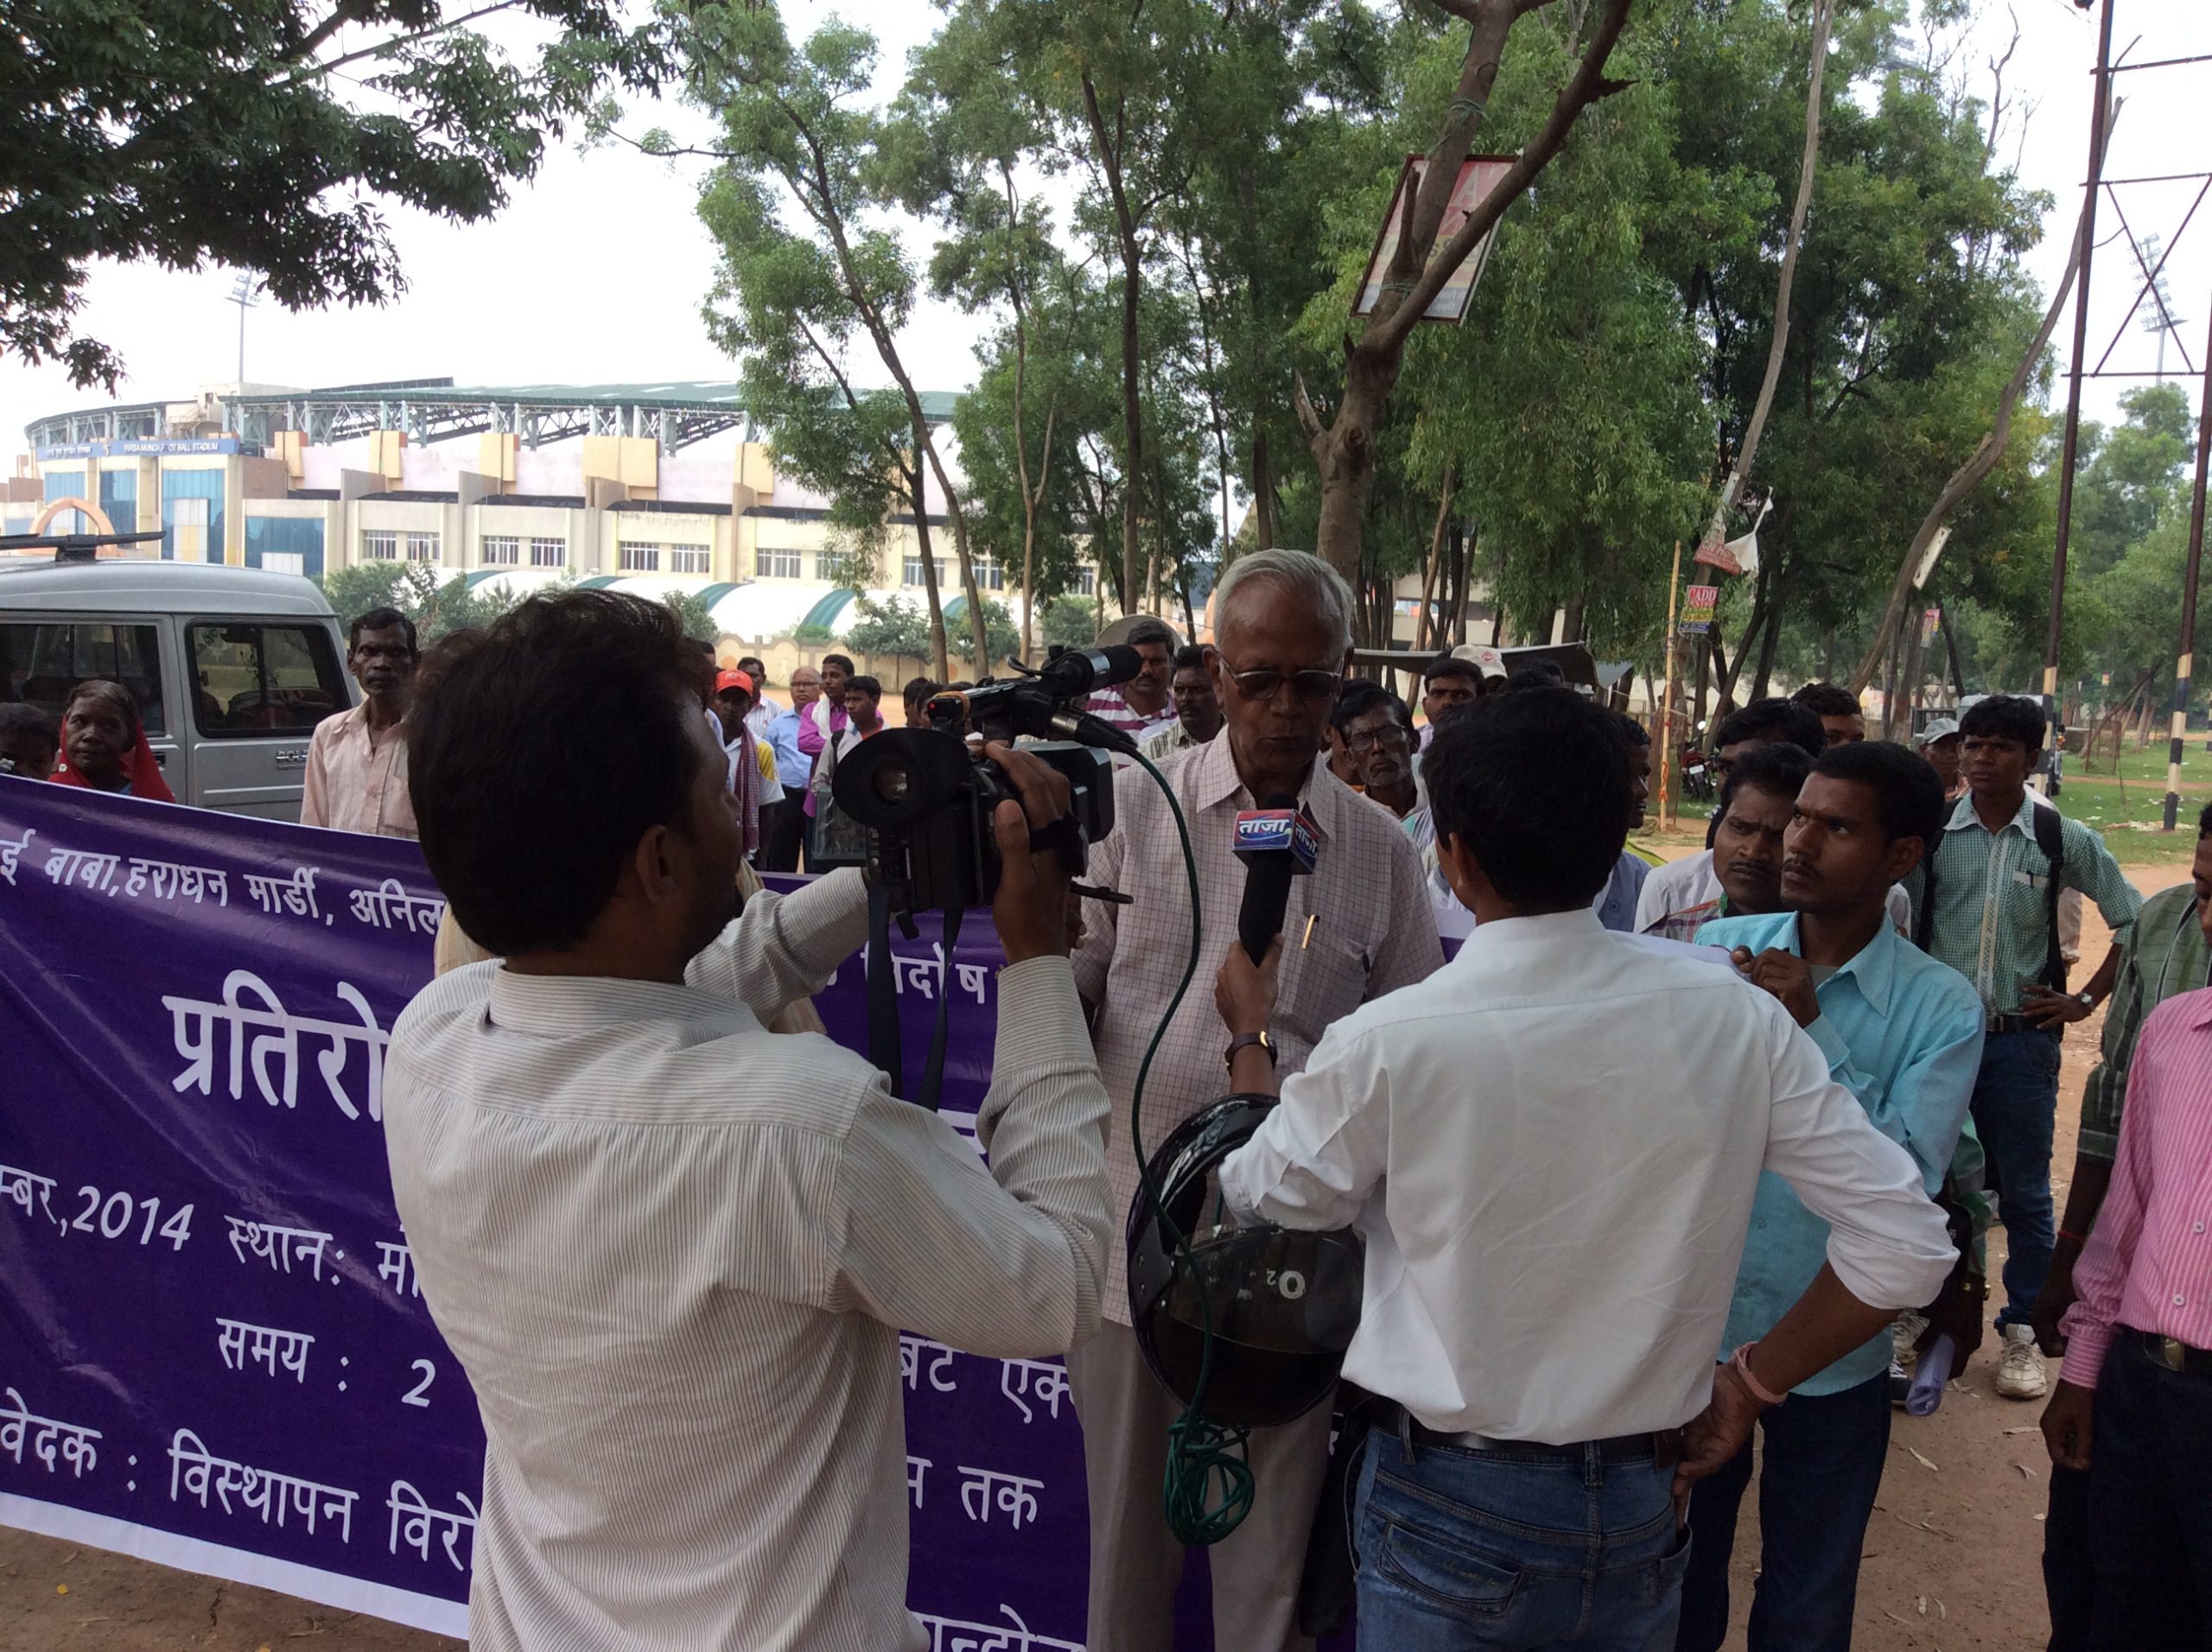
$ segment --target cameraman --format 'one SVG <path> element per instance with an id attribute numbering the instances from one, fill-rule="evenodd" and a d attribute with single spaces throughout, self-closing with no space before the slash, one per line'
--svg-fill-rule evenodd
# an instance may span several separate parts
<path id="1" fill-rule="evenodd" d="M 1067 808 L 1065 782 L 1024 753 L 992 748 L 1022 794 L 994 820 L 1005 866 L 995 914 L 1005 952 L 995 1081 L 977 1121 L 992 1168 L 937 1115 L 894 1099 L 874 1068 L 817 1035 L 771 1036 L 761 1021 L 825 978 L 865 937 L 865 894 L 856 871 L 733 909 L 740 842 L 722 796 L 724 762 L 692 700 L 689 645 L 665 607 L 603 591 L 535 598 L 500 620 L 416 702 L 409 761 L 425 856 L 465 931 L 505 958 L 445 975 L 416 997 L 393 1029 L 384 1093 L 394 1193 L 433 1317 L 473 1382 L 488 1444 L 470 1601 L 475 1647 L 893 1649 L 922 1644 L 906 1605 L 907 1499 L 898 1352 L 900 1327 L 991 1357 L 1060 1353 L 1096 1326 L 1110 1220 L 1103 1164 L 1103 1093 L 1065 956 L 1065 876 L 1027 838 Z"/>

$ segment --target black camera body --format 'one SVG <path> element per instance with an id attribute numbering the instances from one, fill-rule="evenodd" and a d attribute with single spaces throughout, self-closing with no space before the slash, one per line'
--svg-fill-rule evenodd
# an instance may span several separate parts
<path id="1" fill-rule="evenodd" d="M 1001 867 L 993 818 L 998 804 L 1019 797 L 1003 768 L 982 753 L 982 743 L 1033 738 L 1022 750 L 1065 775 L 1072 794 L 1070 812 L 1047 829 L 1032 830 L 1033 845 L 1052 847 L 1072 877 L 1083 875 L 1090 846 L 1110 832 L 1115 823 L 1111 762 L 1099 748 L 1134 749 L 1125 734 L 1075 708 L 1084 694 L 1135 677 L 1140 663 L 1133 649 L 1114 649 L 1090 653 L 1058 652 L 1038 673 L 938 696 L 928 705 L 929 728 L 887 729 L 863 741 L 840 759 L 831 786 L 832 802 L 865 835 L 865 849 L 817 856 L 820 864 L 864 864 L 887 893 L 894 912 L 985 909 L 996 895 Z"/>

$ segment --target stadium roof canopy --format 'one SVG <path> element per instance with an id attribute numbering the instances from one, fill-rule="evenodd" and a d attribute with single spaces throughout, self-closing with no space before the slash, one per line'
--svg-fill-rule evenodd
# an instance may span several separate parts
<path id="1" fill-rule="evenodd" d="M 565 385 L 456 386 L 450 378 L 423 378 L 302 390 L 256 390 L 222 395 L 226 428 L 247 443 L 265 447 L 277 430 L 303 430 L 313 445 L 343 441 L 379 429 L 399 429 L 423 443 L 492 433 L 514 434 L 530 448 L 584 435 L 653 436 L 670 452 L 750 422 L 734 379 Z M 152 403 L 56 416 L 27 428 L 33 448 L 111 435 L 160 435 L 163 403 Z M 948 422 L 957 397 L 955 392 L 922 391 L 924 414 L 933 425 Z"/>

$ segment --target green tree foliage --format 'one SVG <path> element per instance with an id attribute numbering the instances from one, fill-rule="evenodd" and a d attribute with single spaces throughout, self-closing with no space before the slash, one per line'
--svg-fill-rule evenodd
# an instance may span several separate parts
<path id="1" fill-rule="evenodd" d="M 884 114 L 864 103 L 876 62 L 873 36 L 834 17 L 795 47 L 771 4 L 699 6 L 688 14 L 689 95 L 721 123 L 720 165 L 702 197 L 701 214 L 721 248 L 719 276 L 705 311 L 710 334 L 741 361 L 741 379 L 751 408 L 773 429 L 779 456 L 798 478 L 838 501 L 838 525 L 879 545 L 887 536 L 893 497 L 904 497 L 919 539 L 935 661 L 945 658 L 942 606 L 931 550 L 927 480 L 935 479 L 971 604 L 977 594 L 959 499 L 935 450 L 922 403 L 894 342 L 915 302 L 917 276 L 895 232 L 877 219 L 893 204 L 880 154 L 887 142 Z M 871 392 L 858 388 L 847 365 L 854 344 L 865 342 L 897 388 Z M 673 146 L 656 134 L 646 146 L 666 152 Z M 799 227 L 786 226 L 787 202 Z"/>
<path id="2" fill-rule="evenodd" d="M 609 85 L 647 90 L 671 71 L 666 27 L 658 17 L 632 27 L 608 0 L 526 0 L 472 9 L 428 0 L 269 0 L 249 5 L 192 4 L 184 0 L 41 0 L 8 7 L 0 73 L 0 348 L 27 363 L 61 358 L 78 384 L 113 385 L 124 365 L 109 347 L 75 329 L 85 279 L 94 258 L 149 259 L 175 270 L 219 264 L 257 274 L 287 307 L 387 302 L 404 286 L 384 209 L 387 202 L 468 222 L 490 217 L 540 164 L 546 145 L 581 123 Z M 535 49 L 512 54 L 464 24 L 488 10 L 524 13 L 545 24 Z"/>
<path id="3" fill-rule="evenodd" d="M 854 606 L 856 618 L 845 634 L 844 642 L 853 650 L 876 658 L 896 656 L 924 660 L 931 658 L 933 649 L 928 616 L 915 604 L 894 595 L 880 604 L 867 597 L 857 598 Z"/>
<path id="4" fill-rule="evenodd" d="M 1047 647 L 1056 645 L 1088 649 L 1095 640 L 1100 629 L 1098 604 L 1092 599 L 1077 595 L 1060 595 L 1051 600 L 1044 608 L 1041 619 L 1042 639 Z"/>
<path id="5" fill-rule="evenodd" d="M 683 590 L 670 590 L 663 598 L 664 602 L 675 613 L 685 633 L 690 638 L 711 643 L 721 634 L 721 629 L 714 619 L 710 608 L 699 593 Z"/>
<path id="6" fill-rule="evenodd" d="M 450 575 L 424 563 L 364 562 L 327 571 L 317 581 L 343 628 L 360 615 L 378 607 L 394 607 L 416 622 L 419 640 L 426 645 L 457 631 L 486 626 L 518 605 L 523 597 L 487 581 L 472 587 L 466 575 Z"/>

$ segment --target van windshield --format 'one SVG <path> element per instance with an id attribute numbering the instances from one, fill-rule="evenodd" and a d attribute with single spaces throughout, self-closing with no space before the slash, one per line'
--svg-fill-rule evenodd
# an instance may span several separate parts
<path id="1" fill-rule="evenodd" d="M 187 627 L 187 645 L 194 674 L 194 723 L 202 735 L 218 739 L 264 737 L 273 734 L 303 734 L 350 702 L 327 630 L 316 626 L 251 622 L 245 623 L 194 623 Z"/>
<path id="2" fill-rule="evenodd" d="M 82 680 L 105 679 L 120 683 L 134 697 L 148 738 L 159 740 L 168 734 L 156 626 L 71 621 L 47 622 L 0 622 L 0 700 L 26 702 L 59 715 L 71 689 Z"/>

